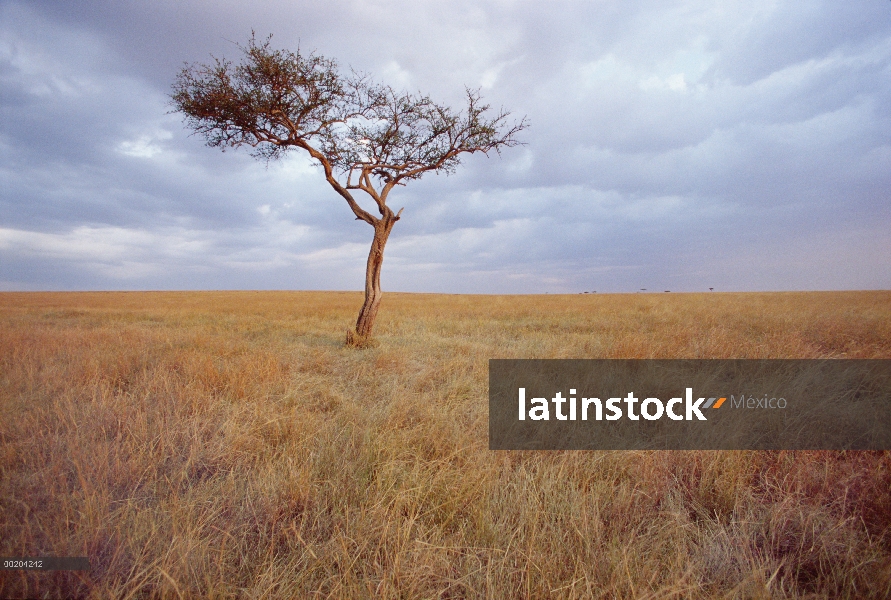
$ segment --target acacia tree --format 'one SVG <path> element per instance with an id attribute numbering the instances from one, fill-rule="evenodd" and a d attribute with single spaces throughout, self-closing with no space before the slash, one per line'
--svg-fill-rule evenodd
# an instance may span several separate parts
<path id="1" fill-rule="evenodd" d="M 341 75 L 335 61 L 313 53 L 308 55 L 270 48 L 271 37 L 260 43 L 252 36 L 238 65 L 215 58 L 212 64 L 187 65 L 177 76 L 171 96 L 175 112 L 181 112 L 188 127 L 205 136 L 208 146 L 220 148 L 250 146 L 254 157 L 272 161 L 295 149 L 306 151 L 323 170 L 327 182 L 345 200 L 355 216 L 375 228 L 366 268 L 365 299 L 354 329 L 347 333 L 347 345 L 362 346 L 369 342 L 382 295 L 380 276 L 386 242 L 403 209 L 395 213 L 386 203 L 393 188 L 432 172 L 454 173 L 464 153 L 497 151 L 520 144 L 515 136 L 527 126 L 525 119 L 508 124 L 509 113 L 502 110 L 488 117 L 489 106 L 481 102 L 480 92 L 466 89 L 466 109 L 457 112 L 424 96 L 401 92 L 357 74 Z M 371 197 L 379 213 L 378 217 L 361 208 L 352 192 L 360 191 Z"/>

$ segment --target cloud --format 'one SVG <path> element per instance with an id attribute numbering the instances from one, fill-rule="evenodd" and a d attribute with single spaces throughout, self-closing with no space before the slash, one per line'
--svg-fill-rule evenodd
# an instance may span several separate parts
<path id="1" fill-rule="evenodd" d="M 624 291 L 641 289 L 796 289 L 885 287 L 891 286 L 885 227 L 891 220 L 891 171 L 891 35 L 886 26 L 891 4 L 811 3 L 671 1 L 454 2 L 350 1 L 299 5 L 283 0 L 254 5 L 237 2 L 72 2 L 0 0 L 0 285 L 8 289 L 187 288 L 281 288 L 360 289 L 371 230 L 355 218 L 307 157 L 296 154 L 265 166 L 241 151 L 222 153 L 190 135 L 169 105 L 170 84 L 185 62 L 207 62 L 211 54 L 235 59 L 252 28 L 261 37 L 272 31 L 274 45 L 319 52 L 395 86 L 423 92 L 448 103 L 460 104 L 465 86 L 480 87 L 486 100 L 530 119 L 524 146 L 494 156 L 470 156 L 454 176 L 431 176 L 394 191 L 389 203 L 406 211 L 390 237 L 384 271 L 384 288 L 420 291 Z"/>

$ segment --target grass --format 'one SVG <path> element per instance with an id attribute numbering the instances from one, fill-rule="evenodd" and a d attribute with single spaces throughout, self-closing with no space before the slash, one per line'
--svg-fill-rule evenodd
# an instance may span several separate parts
<path id="1" fill-rule="evenodd" d="M 891 452 L 492 452 L 487 449 L 487 359 L 493 358 L 891 358 L 891 292 L 491 296 L 387 294 L 377 322 L 377 348 L 345 349 L 342 341 L 362 301 L 358 293 L 186 292 L 178 293 L 0 293 L 0 556 L 90 556 L 91 572 L 0 571 L 0 597 L 487 598 L 727 598 L 891 597 Z"/>

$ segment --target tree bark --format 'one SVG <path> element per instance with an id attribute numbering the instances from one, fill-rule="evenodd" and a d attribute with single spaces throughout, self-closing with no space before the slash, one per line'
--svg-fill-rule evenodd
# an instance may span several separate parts
<path id="1" fill-rule="evenodd" d="M 380 280 L 385 245 L 392 229 L 399 216 L 387 210 L 385 215 L 374 224 L 375 231 L 368 258 L 366 270 L 365 291 L 365 300 L 357 318 L 355 332 L 350 331 L 347 335 L 347 345 L 354 346 L 363 346 L 369 344 L 374 324 L 378 311 L 382 295 Z"/>

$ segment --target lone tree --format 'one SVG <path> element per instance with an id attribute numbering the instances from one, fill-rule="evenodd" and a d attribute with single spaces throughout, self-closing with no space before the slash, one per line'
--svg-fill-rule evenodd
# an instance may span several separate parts
<path id="1" fill-rule="evenodd" d="M 259 44 L 253 35 L 246 47 L 239 46 L 244 58 L 236 67 L 230 62 L 214 58 L 213 64 L 188 65 L 178 74 L 171 96 L 175 112 L 183 112 L 187 126 L 206 138 L 208 146 L 223 148 L 250 145 L 254 157 L 268 161 L 279 158 L 292 149 L 304 150 L 322 167 L 327 182 L 344 199 L 356 217 L 375 228 L 367 264 L 364 301 L 354 329 L 347 332 L 347 345 L 364 346 L 369 342 L 382 295 L 380 279 L 384 248 L 393 227 L 404 209 L 394 213 L 386 202 L 395 186 L 420 178 L 427 172 L 453 173 L 465 153 L 497 151 L 520 144 L 515 135 L 527 127 L 525 119 L 508 124 L 509 113 L 502 110 L 490 117 L 478 91 L 466 89 L 467 108 L 459 113 L 424 96 L 395 91 L 392 87 L 374 83 L 365 75 L 341 75 L 335 61 L 316 54 L 304 54 L 270 48 L 271 36 Z M 360 207 L 352 194 L 358 189 L 372 197 L 380 216 L 376 216 Z"/>

